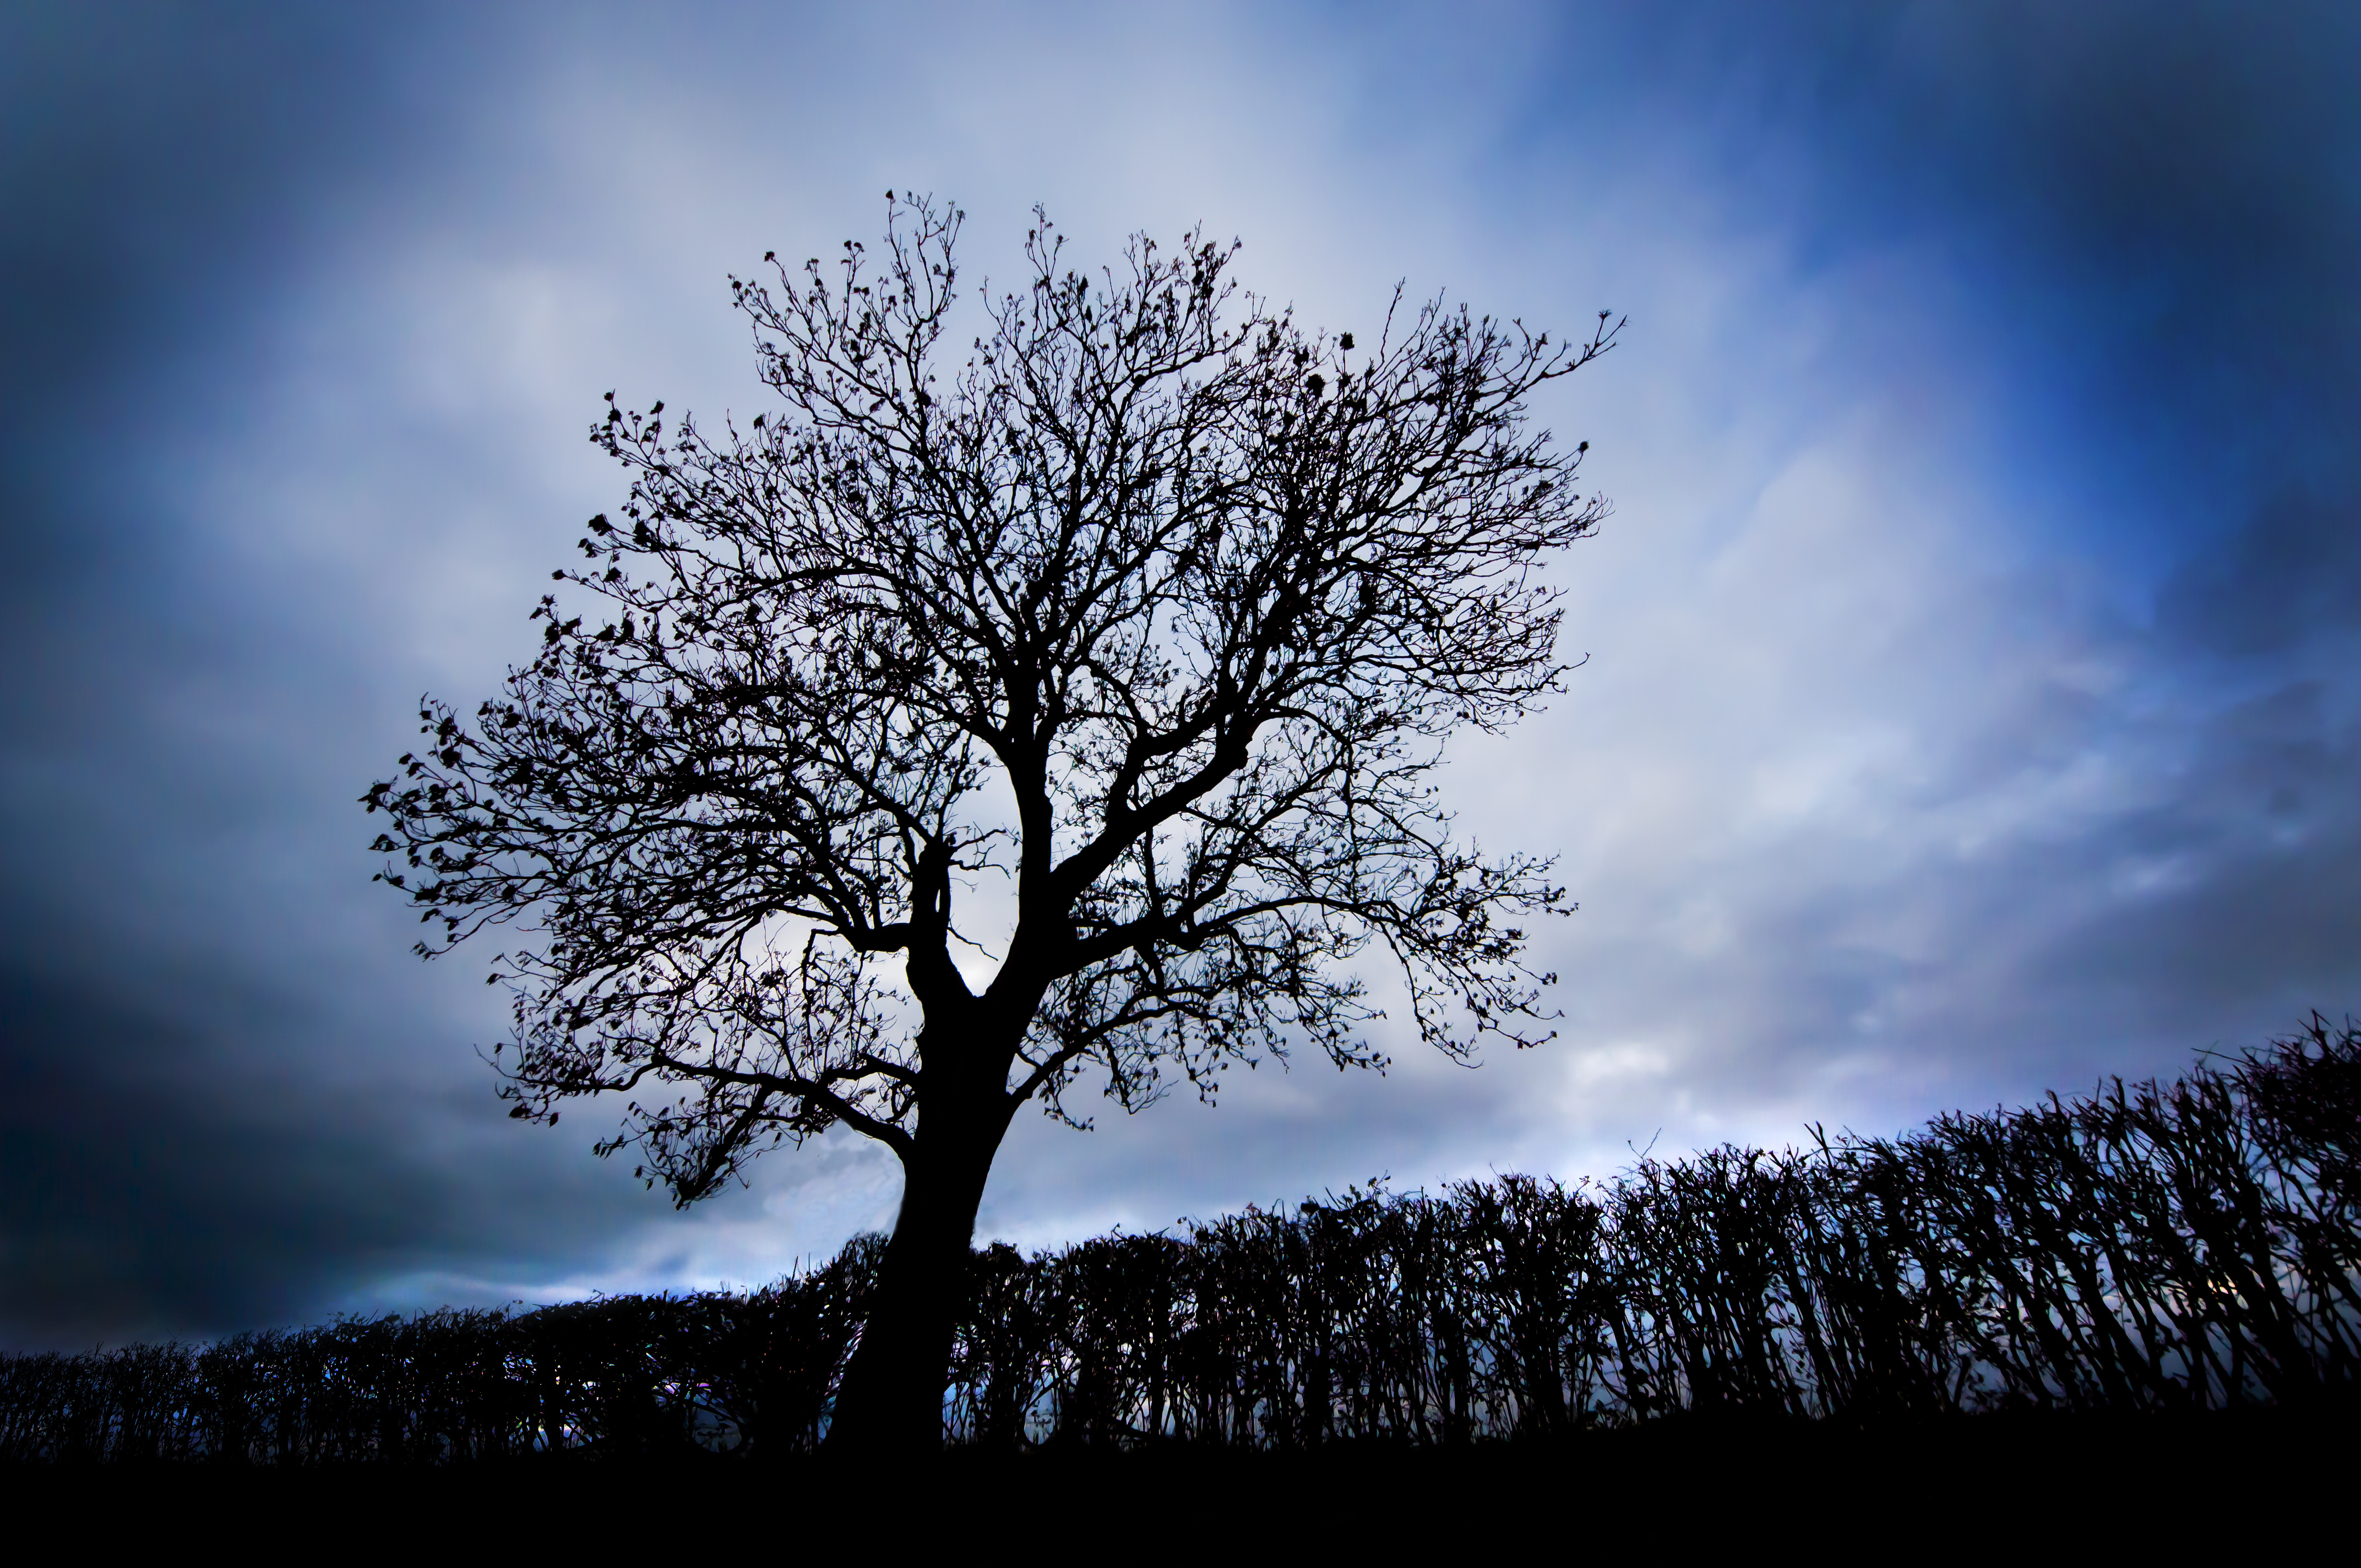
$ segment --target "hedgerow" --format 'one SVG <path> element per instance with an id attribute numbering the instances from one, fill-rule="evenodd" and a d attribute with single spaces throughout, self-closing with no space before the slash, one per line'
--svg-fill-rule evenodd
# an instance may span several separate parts
<path id="1" fill-rule="evenodd" d="M 2361 1031 L 2314 1019 L 2265 1049 L 2204 1061 L 2177 1082 L 2125 1083 L 2014 1111 L 1947 1115 L 1898 1139 L 1825 1133 L 1785 1151 L 1726 1146 L 1587 1184 L 1512 1176 L 1403 1194 L 1373 1188 L 1024 1256 L 1004 1245 L 980 1249 L 943 1403 L 949 1441 L 994 1449 L 1156 1442 L 1293 1450 L 1349 1439 L 1440 1446 L 1626 1425 L 1668 1415 L 1766 1415 L 1865 1426 L 2000 1409 L 2146 1413 L 2322 1404 L 2355 1392 L 2361 1343 Z M 862 1236 L 825 1266 L 751 1293 L 614 1297 L 538 1309 L 392 1315 L 192 1343 L 0 1357 L 0 1460 L 315 1464 L 480 1461 L 550 1453 L 789 1455 L 816 1449 L 875 1277 L 882 1240 Z"/>

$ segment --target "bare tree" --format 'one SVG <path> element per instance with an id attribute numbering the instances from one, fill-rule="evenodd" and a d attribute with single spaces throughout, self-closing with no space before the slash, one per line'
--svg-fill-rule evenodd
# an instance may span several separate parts
<path id="1" fill-rule="evenodd" d="M 429 744 L 362 798 L 390 816 L 384 878 L 416 901 L 433 957 L 502 922 L 529 934 L 493 970 L 515 995 L 511 1116 L 554 1122 L 569 1096 L 627 1096 L 626 1123 L 598 1152 L 631 1147 L 683 1206 L 716 1190 L 761 1151 L 842 1124 L 891 1147 L 906 1182 L 877 1299 L 840 1398 L 831 1442 L 902 1445 L 939 1442 L 943 1380 L 978 1203 L 1011 1115 L 1032 1100 L 1064 1119 L 1086 1073 L 1131 1110 L 1183 1077 L 1209 1097 L 1227 1064 L 1310 1045 L 1340 1065 L 1384 1065 L 1363 1032 L 1378 1012 L 1352 962 L 1379 947 L 1404 981 L 1421 1036 L 1457 1058 L 1491 1033 L 1526 1047 L 1547 1036 L 1517 918 L 1568 907 L 1543 859 L 1486 860 L 1455 839 L 1433 787 L 1443 740 L 1457 729 L 1498 729 L 1556 688 L 1554 593 L 1535 577 L 1542 554 L 1593 531 L 1605 505 L 1576 491 L 1578 456 L 1527 428 L 1527 395 L 1609 349 L 1614 327 L 1568 345 L 1437 302 L 1393 311 L 1370 344 L 1312 334 L 1227 279 L 1236 247 L 1133 239 L 1117 269 L 1070 271 L 1046 217 L 1027 236 L 1026 288 L 968 301 L 981 333 L 958 364 L 957 209 L 889 198 L 884 249 L 731 285 L 781 407 L 719 435 L 611 406 L 593 437 L 633 476 L 619 521 L 596 516 L 565 579 L 605 604 L 593 623 L 544 597 L 544 649 L 469 720 L 432 699 L 421 708 Z"/>

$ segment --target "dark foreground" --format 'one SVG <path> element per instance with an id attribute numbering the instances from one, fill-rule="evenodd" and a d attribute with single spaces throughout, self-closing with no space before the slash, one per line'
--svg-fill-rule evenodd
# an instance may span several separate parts
<path id="1" fill-rule="evenodd" d="M 412 1544 L 498 1551 L 621 1550 L 656 1541 L 683 1557 L 758 1541 L 770 1552 L 923 1550 L 1053 1561 L 1211 1554 L 1253 1558 L 1333 1547 L 1564 1560 L 1611 1543 L 1746 1542 L 1766 1552 L 1874 1551 L 2007 1561 L 2070 1544 L 2262 1547 L 2348 1537 L 2361 1491 L 2361 1410 L 2342 1405 L 2304 1412 L 2262 1409 L 2125 1418 L 1996 1414 L 1868 1431 L 1806 1422 L 1719 1424 L 1684 1417 L 1543 1442 L 1416 1449 L 1347 1443 L 1284 1454 L 1191 1447 L 992 1453 L 956 1448 L 921 1466 L 873 1466 L 832 1460 L 517 1461 L 445 1466 L 238 1467 L 201 1464 L 0 1469 L 0 1504 L 21 1530 L 46 1518 L 110 1542 L 274 1544 L 347 1555 Z"/>

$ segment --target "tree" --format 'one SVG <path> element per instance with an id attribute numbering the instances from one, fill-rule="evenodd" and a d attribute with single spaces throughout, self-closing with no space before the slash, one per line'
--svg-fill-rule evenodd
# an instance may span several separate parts
<path id="1" fill-rule="evenodd" d="M 598 1153 L 630 1147 L 683 1206 L 721 1187 L 761 1151 L 843 1124 L 892 1148 L 906 1182 L 873 1310 L 843 1385 L 830 1442 L 860 1446 L 939 1442 L 941 1388 L 981 1193 L 1011 1116 L 1029 1101 L 1069 1121 L 1084 1074 L 1133 1111 L 1183 1077 L 1209 1099 L 1227 1065 L 1311 1045 L 1341 1067 L 1384 1065 L 1362 1031 L 1379 1012 L 1352 960 L 1378 948 L 1403 977 L 1420 1036 L 1462 1058 L 1488 1034 L 1532 1046 L 1546 1023 L 1517 919 L 1568 906 L 1543 858 L 1486 859 L 1455 841 L 1433 786 L 1443 742 L 1455 729 L 1499 729 L 1557 687 L 1555 593 L 1535 576 L 1542 555 L 1594 530 L 1605 506 L 1576 488 L 1578 458 L 1527 427 L 1528 394 L 1609 349 L 1614 327 L 1565 345 L 1437 301 L 1406 313 L 1400 291 L 1374 344 L 1311 334 L 1228 278 L 1235 253 L 1192 232 L 1176 254 L 1136 236 L 1117 269 L 1070 271 L 1046 216 L 1027 236 L 1027 287 L 963 300 L 953 262 L 959 211 L 889 196 L 884 249 L 731 285 L 780 407 L 719 434 L 610 405 L 592 437 L 632 476 L 620 518 L 593 517 L 566 581 L 588 599 L 542 598 L 543 647 L 470 721 L 431 698 L 420 709 L 428 744 L 362 798 L 390 817 L 384 879 L 416 901 L 430 958 L 507 922 L 528 934 L 493 970 L 515 999 L 510 1115 L 555 1124 L 571 1096 L 622 1095 L 626 1120 Z M 979 313 L 963 365 L 946 363 L 946 338 L 962 307 Z"/>

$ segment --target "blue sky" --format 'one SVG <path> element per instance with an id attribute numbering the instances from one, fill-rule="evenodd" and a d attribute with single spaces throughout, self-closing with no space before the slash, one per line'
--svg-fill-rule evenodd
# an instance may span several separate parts
<path id="1" fill-rule="evenodd" d="M 420 691 L 473 703 L 532 645 L 524 615 L 586 517 L 620 492 L 584 434 L 606 389 L 705 411 L 761 405 L 726 274 L 875 233 L 889 186 L 958 199 L 972 275 L 1006 275 L 1034 202 L 1098 256 L 1136 228 L 1239 236 L 1244 280 L 1337 329 L 1374 318 L 1397 280 L 1546 325 L 1628 312 L 1624 345 L 1542 410 L 1618 509 L 1563 562 L 1570 691 L 1508 739 L 1461 749 L 1450 784 L 1485 844 L 1556 852 L 1582 913 L 1547 934 L 1563 1037 L 1469 1071 L 1402 1047 L 1387 1077 L 1262 1069 L 1210 1112 L 1181 1099 L 1084 1135 L 1021 1117 L 986 1196 L 985 1230 L 1031 1245 L 1388 1177 L 1404 1187 L 1508 1168 L 1609 1174 L 1640 1148 L 1795 1137 L 1810 1119 L 1869 1129 L 2187 1063 L 2361 998 L 2361 549 L 2360 26 L 2345 7 L 2048 5 L 425 7 L 391 20 L 316 7 L 19 5 L 0 16 L 1 637 L 15 676 L 0 697 L 0 1343 L 60 1345 L 313 1319 L 340 1310 L 763 1280 L 892 1215 L 890 1161 L 850 1140 L 769 1157 L 752 1185 L 680 1215 L 587 1150 L 596 1116 L 528 1132 L 505 1122 L 475 1053 L 505 1022 L 473 970 L 419 966 L 400 905 L 372 887 L 357 793 L 405 747 Z"/>

